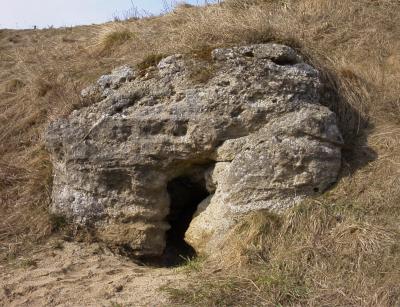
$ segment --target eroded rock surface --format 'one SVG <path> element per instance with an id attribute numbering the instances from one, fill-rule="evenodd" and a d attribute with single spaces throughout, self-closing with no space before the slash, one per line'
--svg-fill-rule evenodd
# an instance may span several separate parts
<path id="1" fill-rule="evenodd" d="M 208 190 L 209 195 L 199 206 L 186 234 L 186 240 L 199 252 L 211 253 L 223 240 L 226 233 L 245 212 L 262 209 L 281 211 L 297 203 L 307 196 L 322 192 L 335 182 L 340 168 L 342 139 L 336 123 L 335 114 L 320 104 L 321 85 L 318 71 L 304 62 L 294 50 L 275 43 L 214 50 L 210 60 L 190 59 L 178 54 L 164 58 L 158 65 L 139 72 L 123 68 L 117 71 L 118 75 L 128 71 L 129 78 L 110 75 L 102 78 L 90 91 L 102 91 L 103 100 L 89 107 L 73 112 L 68 118 L 59 120 L 51 124 L 46 134 L 47 146 L 51 153 L 54 167 L 54 178 L 52 211 L 70 218 L 76 223 L 93 227 L 101 240 L 126 247 L 136 256 L 152 256 L 162 254 L 166 244 L 166 232 L 170 227 L 168 217 L 171 207 L 168 183 L 178 177 L 187 178 Z M 196 74 L 206 74 L 198 79 Z M 113 91 L 103 93 L 108 87 Z M 208 67 L 205 73 L 201 67 Z"/>

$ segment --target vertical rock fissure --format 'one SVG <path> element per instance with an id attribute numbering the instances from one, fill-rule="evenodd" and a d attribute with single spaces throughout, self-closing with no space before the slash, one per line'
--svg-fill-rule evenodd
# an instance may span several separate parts
<path id="1" fill-rule="evenodd" d="M 173 179 L 168 183 L 167 188 L 170 198 L 170 212 L 167 218 L 167 220 L 171 228 L 167 231 L 166 238 L 166 247 L 163 258 L 166 266 L 171 266 L 178 265 L 188 258 L 192 258 L 196 255 L 195 251 L 189 244 L 185 242 L 185 233 L 189 227 L 190 224 L 199 204 L 206 198 L 208 197 L 209 193 L 206 189 L 204 184 L 193 179 L 193 178 L 184 176 Z"/>

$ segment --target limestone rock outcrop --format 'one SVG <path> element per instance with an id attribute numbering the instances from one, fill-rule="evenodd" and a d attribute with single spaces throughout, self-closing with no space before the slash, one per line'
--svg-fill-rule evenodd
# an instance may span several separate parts
<path id="1" fill-rule="evenodd" d="M 171 225 L 169 218 L 173 207 L 171 193 L 168 184 L 177 178 L 183 178 L 204 189 L 210 195 L 200 202 L 184 238 L 197 252 L 212 253 L 223 241 L 228 230 L 248 211 L 268 209 L 278 212 L 298 203 L 307 196 L 322 192 L 336 181 L 341 163 L 342 138 L 337 126 L 335 114 L 321 104 L 321 83 L 318 70 L 305 63 L 297 52 L 286 46 L 275 44 L 262 44 L 214 50 L 209 59 L 199 59 L 181 55 L 174 55 L 162 59 L 157 66 L 140 71 L 124 67 L 98 81 L 97 85 L 84 92 L 86 96 L 100 90 L 102 98 L 91 106 L 75 111 L 68 117 L 52 123 L 46 133 L 47 147 L 50 151 L 54 168 L 54 178 L 52 212 L 69 217 L 73 222 L 94 228 L 99 239 L 112 244 L 126 246 L 135 256 L 154 256 L 162 254 L 166 244 L 166 234 Z M 190 194 L 191 184 L 187 188 Z"/>

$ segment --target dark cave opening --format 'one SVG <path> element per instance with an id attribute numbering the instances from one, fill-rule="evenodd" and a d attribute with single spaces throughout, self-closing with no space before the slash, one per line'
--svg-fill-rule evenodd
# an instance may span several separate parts
<path id="1" fill-rule="evenodd" d="M 183 263 L 185 259 L 192 258 L 196 256 L 194 249 L 184 241 L 185 234 L 192 220 L 193 216 L 196 211 L 198 206 L 209 194 L 205 187 L 204 183 L 198 182 L 189 177 L 183 177 L 178 177 L 170 181 L 167 186 L 167 189 L 170 196 L 170 212 L 167 218 L 167 220 L 171 227 L 166 234 L 166 246 L 163 257 L 163 264 L 166 266 L 175 266 Z"/>

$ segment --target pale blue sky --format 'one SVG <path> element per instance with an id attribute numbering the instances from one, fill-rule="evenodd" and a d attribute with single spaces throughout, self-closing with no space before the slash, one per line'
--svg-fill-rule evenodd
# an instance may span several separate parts
<path id="1" fill-rule="evenodd" d="M 160 14 L 164 8 L 164 2 L 169 5 L 177 1 L 171 0 L 89 0 L 0 0 L 0 28 L 31 28 L 35 25 L 39 27 L 47 27 L 52 25 L 56 27 L 96 23 L 100 23 L 112 20 L 115 15 L 124 16 L 124 13 L 130 10 L 133 3 L 141 13 L 145 11 L 154 14 Z M 203 0 L 188 0 L 184 2 L 194 4 L 204 3 Z"/>

